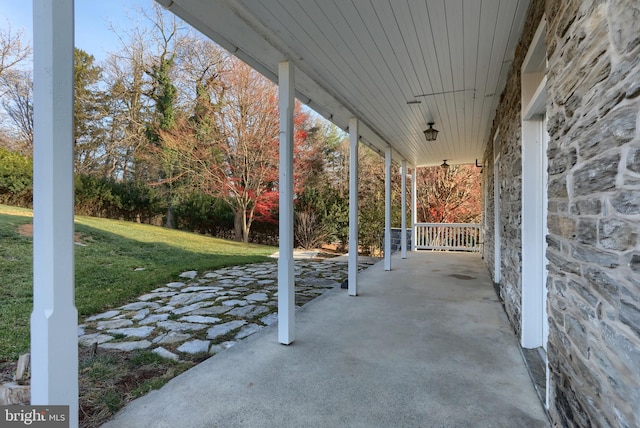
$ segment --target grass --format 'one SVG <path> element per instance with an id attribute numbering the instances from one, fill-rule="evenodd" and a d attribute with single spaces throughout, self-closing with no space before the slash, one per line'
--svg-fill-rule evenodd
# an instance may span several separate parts
<path id="1" fill-rule="evenodd" d="M 79 240 L 86 246 L 75 246 L 75 280 L 76 304 L 80 318 L 101 312 L 133 300 L 138 296 L 166 283 L 177 280 L 180 273 L 189 270 L 212 270 L 227 266 L 265 261 L 276 249 L 272 247 L 234 242 L 176 230 L 128 222 L 76 216 L 76 230 Z M 13 361 L 29 350 L 29 320 L 32 308 L 32 238 L 17 232 L 21 225 L 31 224 L 32 218 L 31 210 L 0 205 L 0 344 L 0 362 Z"/>
<path id="2" fill-rule="evenodd" d="M 86 348 L 81 348 L 79 364 L 80 420 L 80 428 L 99 427 L 128 402 L 162 386 L 171 379 L 196 364 L 204 358 L 178 362 L 165 359 L 150 351 L 144 350 L 134 351 L 130 353 L 102 350 L 98 353 L 93 353 Z"/>

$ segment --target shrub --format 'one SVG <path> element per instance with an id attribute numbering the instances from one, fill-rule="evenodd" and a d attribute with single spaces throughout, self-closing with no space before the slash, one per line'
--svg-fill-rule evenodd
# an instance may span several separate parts
<path id="1" fill-rule="evenodd" d="M 326 242 L 327 236 L 326 229 L 318 220 L 314 212 L 310 211 L 304 211 L 300 212 L 296 212 L 295 217 L 294 232 L 297 245 L 305 249 L 310 249 L 317 248 Z"/>
<path id="2" fill-rule="evenodd" d="M 78 174 L 75 178 L 75 214 L 118 219 L 148 223 L 155 223 L 162 214 L 164 204 L 156 190 L 142 183 L 116 181 L 109 179 Z"/>
<path id="3" fill-rule="evenodd" d="M 232 209 L 223 201 L 214 197 L 200 193 L 192 193 L 183 198 L 185 199 L 174 208 L 178 219 L 178 227 L 181 229 L 218 236 L 224 236 L 234 229 L 234 214 Z"/>
<path id="4" fill-rule="evenodd" d="M 0 147 L 0 203 L 19 206 L 28 208 L 32 206 L 33 200 L 33 160 L 18 153 L 9 151 Z"/>
<path id="5" fill-rule="evenodd" d="M 77 174 L 74 181 L 75 187 L 75 213 L 79 215 L 84 215 L 98 217 L 109 217 L 109 214 L 120 207 L 120 200 L 118 196 L 113 194 L 111 184 L 107 179 L 102 179 L 87 175 Z"/>
<path id="6" fill-rule="evenodd" d="M 109 216 L 115 218 L 143 223 L 157 224 L 157 221 L 166 207 L 166 203 L 162 199 L 159 193 L 156 189 L 144 184 L 129 181 L 125 182 L 120 182 L 110 181 L 111 191 L 113 195 L 117 197 L 119 203 L 113 206 Z"/>
<path id="7" fill-rule="evenodd" d="M 298 198 L 296 206 L 296 212 L 303 212 L 313 215 L 314 219 L 313 223 L 317 223 L 320 234 L 323 238 L 324 242 L 338 242 L 341 247 L 344 248 L 348 240 L 349 227 L 348 222 L 349 211 L 348 206 L 348 197 L 341 195 L 339 191 L 327 185 L 320 188 L 306 188 Z M 300 245 L 304 246 L 301 242 Z"/>

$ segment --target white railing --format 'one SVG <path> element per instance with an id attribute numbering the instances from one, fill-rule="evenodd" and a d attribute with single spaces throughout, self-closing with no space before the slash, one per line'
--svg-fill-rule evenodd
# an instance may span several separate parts
<path id="1" fill-rule="evenodd" d="M 415 227 L 416 247 L 418 249 L 453 251 L 461 251 L 480 252 L 482 243 L 480 224 L 448 223 L 416 223 Z"/>

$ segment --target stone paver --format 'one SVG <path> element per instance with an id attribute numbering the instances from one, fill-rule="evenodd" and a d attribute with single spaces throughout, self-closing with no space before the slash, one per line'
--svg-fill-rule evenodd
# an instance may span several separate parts
<path id="1" fill-rule="evenodd" d="M 269 308 L 262 306 L 249 305 L 242 307 L 237 307 L 227 312 L 228 315 L 235 316 L 241 318 L 254 318 L 269 312 Z"/>
<path id="2" fill-rule="evenodd" d="M 235 320 L 210 328 L 207 332 L 207 339 L 216 339 L 229 333 L 237 329 L 248 323 L 243 320 Z"/>
<path id="3" fill-rule="evenodd" d="M 133 337 L 144 338 L 148 337 L 155 328 L 156 327 L 150 326 L 144 326 L 142 327 L 134 327 L 128 328 L 112 329 L 108 330 L 108 333 L 114 335 L 123 335 L 127 337 Z"/>
<path id="4" fill-rule="evenodd" d="M 166 359 L 177 361 L 179 360 L 179 356 L 176 354 L 162 347 L 158 347 L 158 348 L 153 349 L 152 353 L 153 352 L 157 354 Z"/>
<path id="5" fill-rule="evenodd" d="M 131 351 L 139 349 L 145 349 L 150 347 L 153 344 L 147 340 L 141 340 L 143 341 L 119 342 L 107 343 L 103 343 L 98 345 L 99 348 L 108 349 L 112 349 L 124 351 Z"/>
<path id="6" fill-rule="evenodd" d="M 263 326 L 258 324 L 249 324 L 241 329 L 236 335 L 235 338 L 237 340 L 243 339 L 243 338 L 247 337 L 263 328 Z"/>
<path id="7" fill-rule="evenodd" d="M 162 321 L 156 324 L 157 326 L 170 331 L 184 332 L 187 331 L 195 331 L 202 330 L 208 327 L 206 324 L 202 324 L 185 322 L 180 322 L 168 320 L 169 321 Z"/>
<path id="8" fill-rule="evenodd" d="M 179 277 L 183 278 L 194 279 L 197 275 L 197 271 L 188 271 L 180 274 Z"/>
<path id="9" fill-rule="evenodd" d="M 221 320 L 220 319 L 220 318 L 198 315 L 191 315 L 189 316 L 185 316 L 179 319 L 179 321 L 189 322 L 191 323 L 212 324 L 216 323 Z"/>
<path id="10" fill-rule="evenodd" d="M 153 339 L 153 343 L 164 344 L 170 344 L 181 343 L 191 338 L 191 334 L 172 331 L 167 333 L 162 334 Z"/>
<path id="11" fill-rule="evenodd" d="M 186 284 L 182 282 L 173 282 L 166 284 L 166 287 L 175 288 L 180 288 L 185 286 Z"/>
<path id="12" fill-rule="evenodd" d="M 270 325 L 278 321 L 278 317 L 277 313 L 272 313 L 260 319 L 261 322 L 266 325 Z"/>
<path id="13" fill-rule="evenodd" d="M 81 345 L 88 346 L 92 345 L 95 343 L 101 344 L 113 340 L 114 338 L 113 336 L 101 333 L 94 333 L 92 334 L 85 334 L 79 337 L 79 342 Z"/>
<path id="14" fill-rule="evenodd" d="M 149 349 L 167 359 L 178 360 L 191 354 L 204 353 L 214 354 L 228 348 L 265 327 L 277 322 L 277 262 L 261 263 L 230 267 L 208 272 L 187 271 L 179 275 L 180 281 L 170 282 L 142 295 L 135 301 L 114 309 L 85 319 L 79 332 L 79 343 L 85 347 L 97 343 L 100 348 L 127 351 L 139 349 Z M 295 260 L 296 290 L 296 305 L 300 306 L 329 290 L 338 286 L 347 276 L 347 262 L 329 259 L 324 261 Z M 235 333 L 231 341 L 228 336 Z M 363 264 L 360 269 L 368 267 Z"/>
<path id="15" fill-rule="evenodd" d="M 117 319 L 119 320 L 99 321 L 97 324 L 97 329 L 100 330 L 120 328 L 128 327 L 133 325 L 133 321 L 128 319 Z"/>
<path id="16" fill-rule="evenodd" d="M 144 325 L 151 324 L 155 324 L 162 321 L 166 321 L 169 318 L 170 314 L 166 313 L 162 313 L 160 314 L 154 314 L 147 316 L 149 317 L 144 318 L 139 321 L 139 324 Z"/>
<path id="17" fill-rule="evenodd" d="M 86 319 L 86 321 L 92 321 L 106 319 L 112 318 L 120 314 L 120 311 L 113 310 L 101 314 L 95 315 Z"/>
<path id="18" fill-rule="evenodd" d="M 208 352 L 210 343 L 210 341 L 206 340 L 201 340 L 197 339 L 183 343 L 179 348 L 178 346 L 177 351 L 192 354 Z"/>

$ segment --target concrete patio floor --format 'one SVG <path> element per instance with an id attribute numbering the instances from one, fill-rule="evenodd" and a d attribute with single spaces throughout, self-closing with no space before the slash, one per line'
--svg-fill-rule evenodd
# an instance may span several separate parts
<path id="1" fill-rule="evenodd" d="M 477 254 L 410 252 L 406 260 L 394 254 L 391 272 L 385 272 L 381 262 L 359 274 L 359 297 L 348 297 L 346 290 L 335 288 L 296 312 L 296 341 L 288 346 L 277 344 L 277 329 L 272 326 L 180 375 L 162 388 L 132 402 L 104 427 L 185 427 L 526 427 L 548 427 L 549 423 L 537 397 L 522 360 L 517 340 L 496 297 L 485 266 Z"/>

